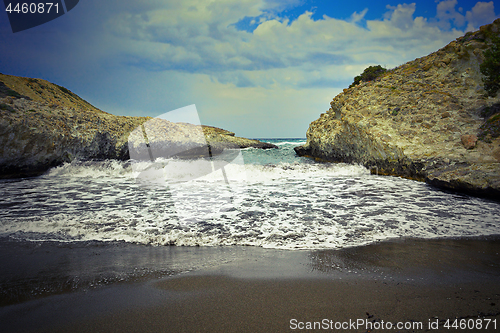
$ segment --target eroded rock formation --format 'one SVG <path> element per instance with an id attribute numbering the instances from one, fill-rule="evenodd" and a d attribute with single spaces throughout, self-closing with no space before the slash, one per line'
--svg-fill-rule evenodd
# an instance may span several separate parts
<path id="1" fill-rule="evenodd" d="M 466 34 L 434 53 L 404 64 L 388 72 L 374 81 L 365 82 L 343 91 L 332 100 L 330 109 L 311 124 L 307 132 L 307 143 L 295 149 L 297 154 L 325 161 L 359 163 L 380 174 L 399 176 L 426 181 L 436 186 L 500 199 L 500 96 L 486 97 L 479 65 L 484 61 L 484 50 L 488 48 L 491 34 L 500 34 L 500 19 L 476 32 Z"/>
<path id="2" fill-rule="evenodd" d="M 81 160 L 104 159 L 129 159 L 129 134 L 148 121 L 156 121 L 150 117 L 128 117 L 111 115 L 96 108 L 65 88 L 40 79 L 24 78 L 0 74 L 0 177 L 5 178 L 37 175 L 54 166 L 77 159 Z M 200 126 L 172 123 L 163 120 L 160 126 L 170 128 L 171 132 L 163 130 L 157 137 L 151 137 L 152 142 L 163 145 L 178 144 L 181 151 L 188 151 L 192 143 L 189 134 L 197 131 L 205 136 L 204 143 L 214 147 L 213 154 L 228 148 L 244 148 L 248 147 L 265 148 L 277 148 L 274 145 L 258 141 L 235 137 L 234 133 L 214 127 L 204 126 L 202 130 Z M 189 154 L 184 153 L 184 157 L 197 157 Z"/>

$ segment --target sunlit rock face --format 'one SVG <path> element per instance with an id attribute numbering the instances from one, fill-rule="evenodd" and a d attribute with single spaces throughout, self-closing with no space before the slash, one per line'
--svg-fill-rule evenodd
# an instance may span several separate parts
<path id="1" fill-rule="evenodd" d="M 172 123 L 165 120 L 148 117 L 128 117 L 111 115 L 96 108 L 65 88 L 40 79 L 25 78 L 0 74 L 0 177 L 5 178 L 29 176 L 41 174 L 51 167 L 75 160 L 129 159 L 129 137 L 133 132 L 146 126 L 149 132 L 151 144 L 160 147 L 169 147 L 171 152 L 175 145 L 178 157 L 198 157 L 206 155 L 210 146 L 210 153 L 217 154 L 227 148 L 275 148 L 276 146 L 258 141 L 235 137 L 233 133 L 219 128 L 181 123 Z"/>
<path id="2" fill-rule="evenodd" d="M 499 198 L 500 191 L 500 99 L 499 95 L 487 98 L 483 86 L 483 78 L 479 67 L 484 59 L 484 52 L 488 47 L 491 34 L 499 35 L 500 19 L 476 31 L 461 37 L 434 53 L 407 63 L 389 71 L 374 81 L 361 83 L 340 93 L 333 100 L 328 111 L 311 123 L 307 132 L 307 144 L 295 148 L 297 154 L 326 161 L 358 163 L 378 173 L 422 180 L 440 187 Z"/>

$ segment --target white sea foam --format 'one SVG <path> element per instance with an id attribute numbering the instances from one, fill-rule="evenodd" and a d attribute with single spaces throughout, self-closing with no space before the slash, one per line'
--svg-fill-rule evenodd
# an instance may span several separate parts
<path id="1" fill-rule="evenodd" d="M 435 190 L 424 183 L 404 179 L 371 175 L 362 166 L 339 164 L 294 163 L 278 163 L 274 165 L 256 165 L 229 164 L 224 167 L 227 183 L 221 169 L 198 178 L 166 175 L 161 163 L 172 163 L 166 161 L 146 162 L 136 170 L 127 162 L 72 163 L 54 169 L 43 177 L 15 182 L 3 182 L 0 191 L 0 235 L 22 239 L 72 241 L 100 240 L 105 241 L 120 241 L 158 245 L 200 245 L 204 246 L 245 245 L 291 249 L 318 248 L 338 248 L 365 244 L 394 237 L 417 237 L 422 238 L 472 236 L 500 234 L 500 204 L 491 201 L 452 194 Z M 136 180 L 137 175 L 148 169 L 157 171 L 150 173 L 153 186 L 145 186 Z"/>
<path id="2" fill-rule="evenodd" d="M 307 143 L 307 140 L 300 141 L 296 140 L 298 141 L 287 141 L 271 142 L 272 143 L 277 146 L 290 145 L 298 146 L 303 145 Z"/>
<path id="3" fill-rule="evenodd" d="M 133 162 L 125 162 L 110 160 L 99 162 L 84 162 L 76 161 L 72 163 L 66 163 L 49 171 L 44 177 L 48 179 L 59 177 L 68 178 L 106 178 L 112 181 L 124 178 L 133 179 L 142 178 L 158 183 L 172 181 L 187 181 L 191 180 L 218 181 L 223 179 L 221 165 L 216 161 L 200 160 L 158 159 L 153 162 L 147 161 Z M 316 180 L 321 177 L 342 176 L 354 176 L 367 175 L 371 172 L 362 166 L 342 163 L 334 164 L 318 164 L 282 163 L 261 165 L 257 164 L 244 164 L 243 158 L 239 157 L 228 163 L 222 165 L 229 180 L 236 181 L 251 181 L 258 182 L 288 178 Z"/>
<path id="4" fill-rule="evenodd" d="M 50 169 L 44 177 L 61 177 L 84 178 L 123 177 L 133 177 L 132 170 L 130 163 L 116 160 L 108 160 L 97 162 L 81 161 L 74 161 L 71 163 L 65 163 L 60 166 Z"/>

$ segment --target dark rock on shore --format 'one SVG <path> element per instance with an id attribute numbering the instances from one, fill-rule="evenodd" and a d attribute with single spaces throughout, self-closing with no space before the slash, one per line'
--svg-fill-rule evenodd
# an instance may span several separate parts
<path id="1" fill-rule="evenodd" d="M 129 158 L 129 134 L 154 118 L 148 117 L 128 117 L 111 115 L 96 108 L 65 88 L 40 79 L 25 78 L 0 74 L 0 178 L 10 178 L 40 175 L 51 167 L 75 160 L 116 159 L 124 160 Z M 172 133 L 163 132 L 163 137 L 157 137 L 158 142 L 169 143 L 175 142 L 181 145 L 181 149 L 188 150 L 190 131 L 204 133 L 205 143 L 214 147 L 213 154 L 228 148 L 244 148 L 248 147 L 265 148 L 277 148 L 276 146 L 258 141 L 235 137 L 234 133 L 213 127 L 205 126 L 200 131 L 200 126 L 185 124 L 168 123 L 170 127 L 177 130 Z"/>
<path id="2" fill-rule="evenodd" d="M 323 161 L 356 163 L 361 164 L 378 174 L 398 176 L 425 181 L 434 186 L 497 199 L 500 198 L 500 98 L 498 94 L 492 97 L 486 95 L 479 66 L 484 60 L 484 52 L 490 45 L 490 36 L 500 32 L 500 18 L 491 24 L 457 39 L 438 51 L 390 70 L 374 81 L 361 83 L 342 92 L 333 99 L 330 109 L 311 124 L 307 132 L 307 144 L 294 148 L 297 154 Z"/>

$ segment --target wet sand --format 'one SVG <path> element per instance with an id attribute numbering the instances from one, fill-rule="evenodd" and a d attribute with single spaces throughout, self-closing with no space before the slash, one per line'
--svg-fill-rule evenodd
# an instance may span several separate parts
<path id="1" fill-rule="evenodd" d="M 464 240 L 399 240 L 340 250 L 288 251 L 253 248 L 234 248 L 230 255 L 209 265 L 182 274 L 133 283 L 129 282 L 50 296 L 1 307 L 0 315 L 3 331 L 64 332 L 260 332 L 311 331 L 315 324 L 318 331 L 328 328 L 342 332 L 392 331 L 407 332 L 500 331 L 500 238 L 484 238 Z M 443 328 L 449 318 L 451 326 L 456 318 L 470 327 L 465 329 Z M 391 324 L 403 323 L 403 329 L 381 330 Z M 176 249 L 178 255 L 192 253 L 193 249 Z M 477 329 L 478 322 L 482 324 L 482 329 Z M 489 321 L 489 330 L 483 329 Z"/>

